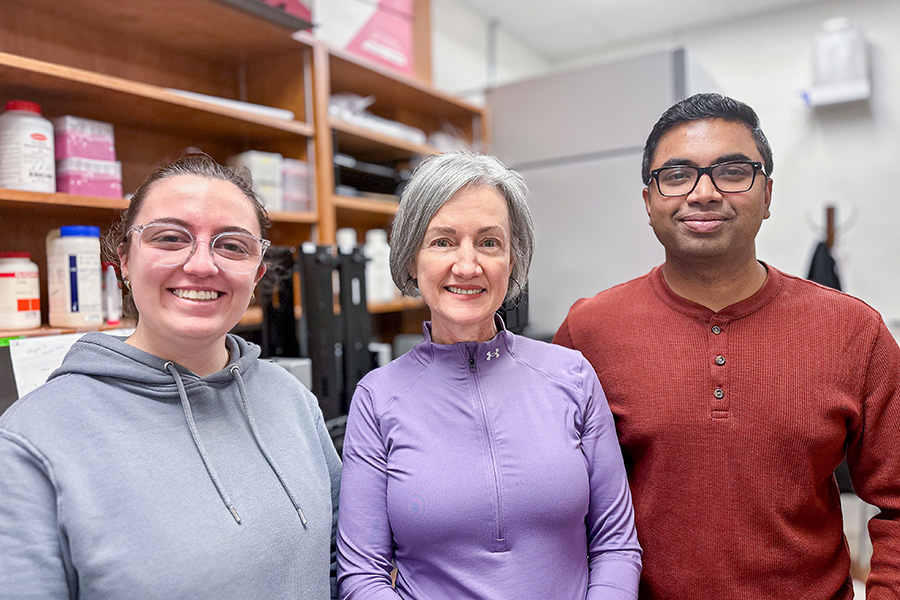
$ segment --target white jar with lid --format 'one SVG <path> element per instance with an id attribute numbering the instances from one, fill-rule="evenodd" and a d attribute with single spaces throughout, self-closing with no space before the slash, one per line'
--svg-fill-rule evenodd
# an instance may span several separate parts
<path id="1" fill-rule="evenodd" d="M 36 103 L 24 100 L 9 100 L 5 106 L 6 110 L 0 117 L 0 187 L 21 190 L 52 193 L 56 191 L 54 141 L 54 131 L 52 123 L 41 116 L 40 106 Z"/>
<path id="2" fill-rule="evenodd" d="M 0 330 L 14 330 L 39 328 L 41 324 L 39 270 L 37 265 L 31 261 L 29 252 L 0 252 Z"/>
<path id="3" fill-rule="evenodd" d="M 365 232 L 364 252 L 367 259 L 366 270 L 366 293 L 368 302 L 387 303 L 396 300 L 399 293 L 393 281 L 390 269 L 390 248 L 386 231 L 382 229 L 372 229 Z"/>
<path id="4" fill-rule="evenodd" d="M 48 274 L 49 324 L 54 327 L 97 327 L 103 324 L 102 305 L 102 279 L 100 254 L 99 227 L 74 225 L 61 227 L 49 233 L 46 240 Z"/>

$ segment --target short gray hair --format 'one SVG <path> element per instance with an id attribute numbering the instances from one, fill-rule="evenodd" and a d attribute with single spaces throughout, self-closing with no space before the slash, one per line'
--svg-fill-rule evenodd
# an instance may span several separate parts
<path id="1" fill-rule="evenodd" d="M 511 229 L 511 251 L 513 259 L 511 278 L 516 285 L 508 287 L 506 300 L 511 300 L 520 294 L 526 284 L 534 248 L 534 228 L 530 210 L 526 202 L 527 188 L 522 176 L 493 156 L 469 152 L 450 152 L 429 157 L 418 166 L 405 187 L 392 228 L 390 243 L 390 267 L 393 280 L 404 295 L 418 296 L 416 285 L 410 274 L 429 223 L 442 206 L 466 186 L 487 186 L 495 188 L 506 199 Z"/>

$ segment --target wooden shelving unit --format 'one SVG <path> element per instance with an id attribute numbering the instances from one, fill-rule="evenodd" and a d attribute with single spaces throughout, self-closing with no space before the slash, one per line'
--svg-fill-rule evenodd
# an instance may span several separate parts
<path id="1" fill-rule="evenodd" d="M 361 240 L 367 228 L 390 228 L 397 202 L 335 195 L 332 161 L 336 146 L 360 159 L 378 162 L 408 161 L 440 150 L 429 145 L 409 142 L 328 116 L 328 100 L 333 93 L 348 92 L 375 96 L 372 113 L 430 132 L 451 127 L 476 146 L 486 140 L 484 111 L 429 87 L 430 68 L 416 68 L 416 79 L 405 77 L 323 44 L 307 34 L 295 36 L 278 21 L 250 13 L 274 9 L 251 0 L 159 0 L 149 3 L 132 0 L 6 0 L 0 27 L 0 101 L 24 98 L 39 103 L 46 118 L 69 114 L 113 123 L 118 161 L 122 162 L 124 191 L 132 192 L 156 166 L 180 156 L 186 149 L 199 149 L 220 160 L 247 150 L 263 150 L 310 162 L 314 172 L 315 211 L 302 213 L 272 212 L 269 237 L 275 245 L 297 246 L 306 240 L 333 244 L 337 227 L 356 227 Z M 49 230 L 67 224 L 97 225 L 104 234 L 127 206 L 127 200 L 60 194 L 45 194 L 0 189 L 0 225 L 4 234 L 0 250 L 28 250 L 42 273 L 42 298 L 47 298 L 44 240 Z M 406 300 L 370 307 L 380 336 L 387 337 L 411 324 L 416 333 L 424 312 L 422 302 Z M 286 120 L 180 95 L 179 90 L 268 106 L 292 112 L 295 118 Z M 423 19 L 416 28 L 416 40 L 426 42 L 428 0 L 416 0 L 416 11 Z M 258 323 L 262 313 L 250 310 L 242 324 Z M 417 52 L 417 60 L 430 60 L 430 52 Z"/>
<path id="2" fill-rule="evenodd" d="M 47 118 L 68 114 L 110 122 L 115 130 L 117 158 L 122 162 L 123 190 L 132 192 L 155 167 L 194 147 L 222 161 L 229 156 L 252 148 L 274 151 L 303 160 L 313 159 L 314 130 L 311 111 L 311 45 L 290 38 L 292 31 L 215 0 L 159 0 L 155 2 L 88 0 L 6 0 L 0 28 L 0 100 L 22 98 L 38 102 Z M 4 232 L 2 249 L 29 251 L 41 270 L 42 298 L 47 298 L 44 238 L 49 230 L 68 224 L 97 225 L 104 234 L 127 206 L 127 200 L 0 190 L 0 219 Z M 319 213 L 273 214 L 273 242 L 296 244 L 315 235 Z M 295 114 L 293 120 L 283 120 L 180 95 L 175 89 L 280 108 Z"/>
<path id="3" fill-rule="evenodd" d="M 437 153 L 441 150 L 429 144 L 416 143 L 329 115 L 328 102 L 333 94 L 350 93 L 375 99 L 366 110 L 376 116 L 422 130 L 426 134 L 451 129 L 475 148 L 481 148 L 487 140 L 485 111 L 458 98 L 437 91 L 421 81 L 401 75 L 341 50 L 320 45 L 315 48 L 315 76 L 316 152 L 322 159 L 317 164 L 318 199 L 328 215 L 320 224 L 321 240 L 327 243 L 333 242 L 336 230 L 341 227 L 352 227 L 358 230 L 358 239 L 363 239 L 365 230 L 375 227 L 389 229 L 392 218 L 396 211 L 396 203 L 337 195 L 335 191 L 334 171 L 330 157 L 339 151 L 361 161 L 384 164 L 412 162 L 418 157 Z"/>

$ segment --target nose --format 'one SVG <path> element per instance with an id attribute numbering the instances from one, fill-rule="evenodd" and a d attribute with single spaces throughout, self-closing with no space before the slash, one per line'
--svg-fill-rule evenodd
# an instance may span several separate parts
<path id="1" fill-rule="evenodd" d="M 193 253 L 183 265 L 183 268 L 185 272 L 201 276 L 211 275 L 218 272 L 218 267 L 215 263 L 212 256 L 210 241 L 198 239 Z"/>
<path id="2" fill-rule="evenodd" d="M 473 246 L 466 244 L 461 245 L 456 254 L 456 259 L 454 262 L 452 270 L 453 274 L 460 277 L 472 277 L 481 273 L 482 271 L 478 258 L 478 254 Z"/>
<path id="3" fill-rule="evenodd" d="M 688 202 L 706 203 L 720 201 L 722 198 L 721 194 L 715 186 L 709 173 L 704 173 L 700 175 L 693 191 L 688 196 Z"/>

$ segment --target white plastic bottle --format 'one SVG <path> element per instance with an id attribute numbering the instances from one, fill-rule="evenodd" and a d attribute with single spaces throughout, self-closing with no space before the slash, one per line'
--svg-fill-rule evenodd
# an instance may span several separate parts
<path id="1" fill-rule="evenodd" d="M 97 327 L 103 324 L 102 305 L 102 290 L 99 227 L 74 225 L 62 227 L 49 233 L 46 240 L 48 273 L 49 323 L 55 327 Z"/>
<path id="2" fill-rule="evenodd" d="M 54 143 L 54 130 L 51 122 L 41 116 L 40 106 L 33 102 L 22 100 L 9 100 L 5 106 L 6 110 L 0 117 L 0 187 L 21 190 L 52 193 L 56 191 Z"/>
<path id="3" fill-rule="evenodd" d="M 30 259 L 30 254 L 26 252 L 0 252 L 0 330 L 14 330 L 39 328 L 41 324 L 39 268 Z"/>
<path id="4" fill-rule="evenodd" d="M 118 280 L 116 268 L 113 263 L 101 262 L 103 273 L 102 287 L 103 295 L 103 317 L 106 324 L 110 326 L 118 326 L 121 322 L 123 303 L 122 291 Z"/>
<path id="5" fill-rule="evenodd" d="M 390 274 L 390 249 L 387 239 L 387 232 L 382 229 L 374 229 L 366 231 L 365 238 L 364 252 L 368 260 L 366 267 L 366 293 L 368 301 L 384 303 L 394 301 L 397 297 L 398 292 Z"/>

